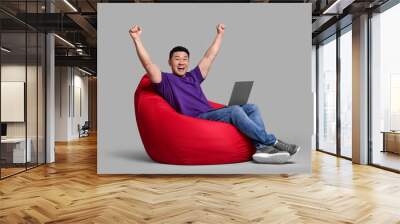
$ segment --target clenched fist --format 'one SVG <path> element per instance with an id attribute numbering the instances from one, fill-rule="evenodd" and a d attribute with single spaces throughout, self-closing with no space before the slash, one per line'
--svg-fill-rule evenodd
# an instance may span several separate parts
<path id="1" fill-rule="evenodd" d="M 218 24 L 216 28 L 217 28 L 217 33 L 219 34 L 223 34 L 225 29 L 225 25 L 223 24 Z"/>
<path id="2" fill-rule="evenodd" d="M 142 30 L 140 26 L 136 25 L 134 25 L 129 31 L 129 33 L 133 40 L 134 39 L 139 38 L 142 32 Z"/>

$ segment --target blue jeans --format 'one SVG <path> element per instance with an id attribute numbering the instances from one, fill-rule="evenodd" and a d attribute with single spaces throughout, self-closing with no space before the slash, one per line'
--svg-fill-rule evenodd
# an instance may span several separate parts
<path id="1" fill-rule="evenodd" d="M 198 115 L 198 118 L 209 120 L 220 121 L 232 124 L 244 134 L 250 138 L 257 149 L 261 148 L 266 145 L 273 145 L 276 141 L 276 137 L 272 134 L 266 132 L 264 123 L 261 116 L 260 112 L 258 108 L 255 104 L 246 104 L 241 106 L 235 105 L 209 111 Z"/>

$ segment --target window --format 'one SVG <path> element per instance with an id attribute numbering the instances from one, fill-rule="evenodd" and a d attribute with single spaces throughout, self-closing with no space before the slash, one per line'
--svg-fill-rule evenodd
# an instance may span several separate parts
<path id="1" fill-rule="evenodd" d="M 340 37 L 340 123 L 340 142 L 341 144 L 340 149 L 340 155 L 350 158 L 352 157 L 352 37 L 351 26 L 349 26 L 343 33 Z"/>
<path id="2" fill-rule="evenodd" d="M 336 153 L 336 40 L 336 36 L 334 36 L 319 46 L 318 51 L 318 114 L 318 149 L 332 153 Z"/>
<path id="3" fill-rule="evenodd" d="M 398 29 L 398 25 L 400 20 L 400 3 L 382 13 L 374 15 L 371 20 L 371 37 L 372 43 L 371 56 L 372 60 L 371 69 L 371 109 L 370 114 L 372 123 L 370 128 L 372 144 L 372 149 L 371 158 L 373 164 L 397 170 L 400 170 L 400 99 L 400 65 L 399 61 L 400 55 L 400 33 Z"/>

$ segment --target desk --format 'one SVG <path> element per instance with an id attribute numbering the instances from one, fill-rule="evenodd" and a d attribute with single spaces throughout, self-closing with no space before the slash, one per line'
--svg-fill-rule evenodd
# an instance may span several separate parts
<path id="1" fill-rule="evenodd" d="M 27 150 L 25 152 L 25 138 L 8 138 L 4 139 L 1 139 L 1 155 L 2 159 L 5 159 L 6 163 L 20 163 L 31 162 L 31 143 L 32 143 L 30 138 L 27 139 L 27 143 L 28 143 L 26 148 Z M 27 159 L 27 161 L 24 160 Z"/>
<path id="2" fill-rule="evenodd" d="M 399 131 L 393 132 L 395 131 L 385 131 L 380 133 L 383 133 L 383 151 L 381 152 L 390 152 L 400 154 L 400 133 Z"/>

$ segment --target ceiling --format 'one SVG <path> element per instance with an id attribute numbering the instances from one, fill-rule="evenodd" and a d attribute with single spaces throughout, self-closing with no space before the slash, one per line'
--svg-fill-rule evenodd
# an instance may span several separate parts
<path id="1" fill-rule="evenodd" d="M 55 38 L 56 50 L 56 65 L 62 65 L 79 66 L 84 67 L 92 71 L 96 71 L 96 61 L 97 53 L 96 49 L 97 27 L 97 15 L 96 8 L 98 3 L 112 2 L 113 3 L 142 3 L 153 2 L 158 3 L 181 2 L 205 2 L 246 3 L 250 2 L 255 3 L 312 3 L 312 31 L 313 43 L 317 42 L 334 32 L 336 28 L 335 25 L 338 20 L 346 21 L 346 17 L 351 24 L 351 17 L 379 6 L 389 0 L 340 0 L 339 4 L 335 4 L 335 0 L 263 0 L 243 1 L 233 0 L 225 1 L 221 0 L 217 1 L 208 0 L 198 1 L 191 0 L 183 1 L 153 0 L 155 1 L 141 0 L 68 0 L 47 0 L 48 5 L 46 10 L 46 0 L 25 1 L 11 0 L 1 0 L 0 5 L 0 25 L 3 33 L 2 38 L 2 43 L 8 43 L 8 46 L 21 51 L 25 49 L 17 46 L 25 46 L 25 38 L 23 38 L 26 27 L 29 31 L 50 32 L 54 32 L 64 39 L 73 44 L 74 47 L 59 38 Z M 35 43 L 29 43 L 27 52 L 32 52 L 36 47 Z M 342 26 L 346 26 L 346 22 L 341 22 Z M 328 13 L 324 12 L 328 9 L 332 9 Z M 53 13 L 48 13 L 52 7 Z"/>

